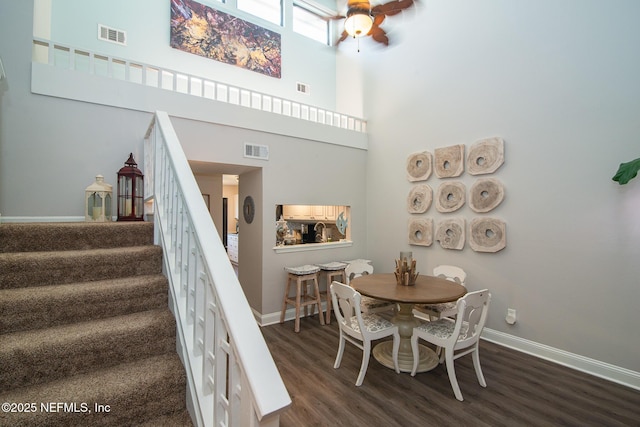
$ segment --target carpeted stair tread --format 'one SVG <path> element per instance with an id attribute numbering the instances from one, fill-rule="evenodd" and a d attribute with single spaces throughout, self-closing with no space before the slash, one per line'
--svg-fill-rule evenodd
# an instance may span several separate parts
<path id="1" fill-rule="evenodd" d="M 97 367 L 105 367 L 159 354 L 175 351 L 175 320 L 168 308 L 163 308 L 93 321 L 0 335 L 0 391 L 30 385 L 84 372 Z"/>
<path id="2" fill-rule="evenodd" d="M 116 278 L 138 275 L 159 274 L 162 270 L 162 249 L 158 246 L 149 245 L 121 248 L 99 249 L 80 251 L 0 253 L 0 289 L 60 284 Z"/>
<path id="3" fill-rule="evenodd" d="M 98 281 L 15 289 L 0 289 L 0 333 L 6 333 L 61 325 L 120 315 L 168 306 L 168 294 L 167 279 L 162 274 L 157 274 Z"/>
<path id="4" fill-rule="evenodd" d="M 149 245 L 153 245 L 153 223 L 149 222 L 110 222 L 98 223 L 80 222 L 70 223 L 66 222 L 50 223 L 3 223 L 0 227 L 0 252 L 62 251 Z"/>
<path id="5" fill-rule="evenodd" d="M 15 389 L 7 393 L 0 393 L 0 402 L 32 402 L 37 404 L 37 411 L 32 413 L 0 413 L 0 425 L 7 426 L 136 426 L 167 414 L 176 414 L 186 411 L 184 393 L 186 386 L 184 370 L 177 355 L 173 353 L 148 358 L 46 383 L 33 386 Z M 76 405 L 78 412 L 64 411 L 49 413 L 41 410 L 41 403 L 47 404 L 49 402 L 59 402 Z M 95 404 L 109 405 L 109 412 L 95 413 Z M 87 411 L 82 413 L 82 403 L 86 405 Z"/>
<path id="6" fill-rule="evenodd" d="M 48 223 L 0 224 L 0 402 L 34 405 L 35 412 L 0 412 L 0 426 L 189 426 L 193 426 L 186 406 L 186 377 L 184 367 L 176 352 L 176 322 L 168 307 L 168 282 L 162 271 L 162 248 L 153 244 L 154 234 L 153 223 L 137 222 L 109 222 L 105 223 Z M 96 403 L 109 411 L 96 412 Z"/>

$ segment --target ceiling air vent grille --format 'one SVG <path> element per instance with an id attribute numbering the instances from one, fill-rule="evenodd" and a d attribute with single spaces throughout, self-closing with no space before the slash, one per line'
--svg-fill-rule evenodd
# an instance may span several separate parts
<path id="1" fill-rule="evenodd" d="M 298 93 L 300 93 L 308 95 L 310 94 L 310 86 L 304 83 L 297 82 L 296 85 L 296 89 Z"/>
<path id="2" fill-rule="evenodd" d="M 245 143 L 244 146 L 244 157 L 265 160 L 269 160 L 269 147 L 264 145 L 259 145 L 255 144 Z"/>
<path id="3" fill-rule="evenodd" d="M 124 31 L 115 29 L 99 24 L 98 27 L 98 39 L 105 41 L 111 42 L 122 45 L 126 45 L 126 32 Z"/>

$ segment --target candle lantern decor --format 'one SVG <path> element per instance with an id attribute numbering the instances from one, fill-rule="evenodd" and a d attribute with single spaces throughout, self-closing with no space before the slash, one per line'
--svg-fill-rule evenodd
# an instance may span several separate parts
<path id="1" fill-rule="evenodd" d="M 85 193 L 85 221 L 90 222 L 103 222 L 112 220 L 112 185 L 105 183 L 103 175 L 97 175 L 95 182 L 86 188 Z"/>
<path id="2" fill-rule="evenodd" d="M 419 274 L 416 269 L 416 260 L 412 258 L 412 252 L 400 252 L 400 259 L 396 259 L 395 278 L 396 276 L 397 285 L 411 286 L 415 285 L 415 282 Z"/>
<path id="3" fill-rule="evenodd" d="M 118 179 L 117 188 L 117 221 L 142 221 L 144 212 L 144 197 L 143 174 L 137 167 L 137 165 L 131 153 L 123 168 L 120 169 L 117 175 Z"/>

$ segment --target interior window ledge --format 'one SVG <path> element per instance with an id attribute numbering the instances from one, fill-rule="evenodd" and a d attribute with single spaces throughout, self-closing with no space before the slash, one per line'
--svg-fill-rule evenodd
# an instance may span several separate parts
<path id="1" fill-rule="evenodd" d="M 331 242 L 321 243 L 312 243 L 292 245 L 277 246 L 272 249 L 277 253 L 285 253 L 294 252 L 311 251 L 318 250 L 333 249 L 339 247 L 348 247 L 353 245 L 353 242 L 349 240 L 342 241 Z"/>

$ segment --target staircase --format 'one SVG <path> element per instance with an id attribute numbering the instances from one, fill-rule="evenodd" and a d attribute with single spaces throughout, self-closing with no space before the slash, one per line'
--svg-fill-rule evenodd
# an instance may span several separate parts
<path id="1" fill-rule="evenodd" d="M 3 405 L 0 415 L 0 426 L 140 426 L 192 426 L 191 420 L 186 409 L 186 379 L 183 366 L 176 352 L 176 326 L 174 317 L 168 308 L 168 283 L 162 272 L 162 249 L 153 245 L 153 224 L 142 222 L 116 222 L 112 223 L 50 223 L 0 224 L 0 401 Z"/>

